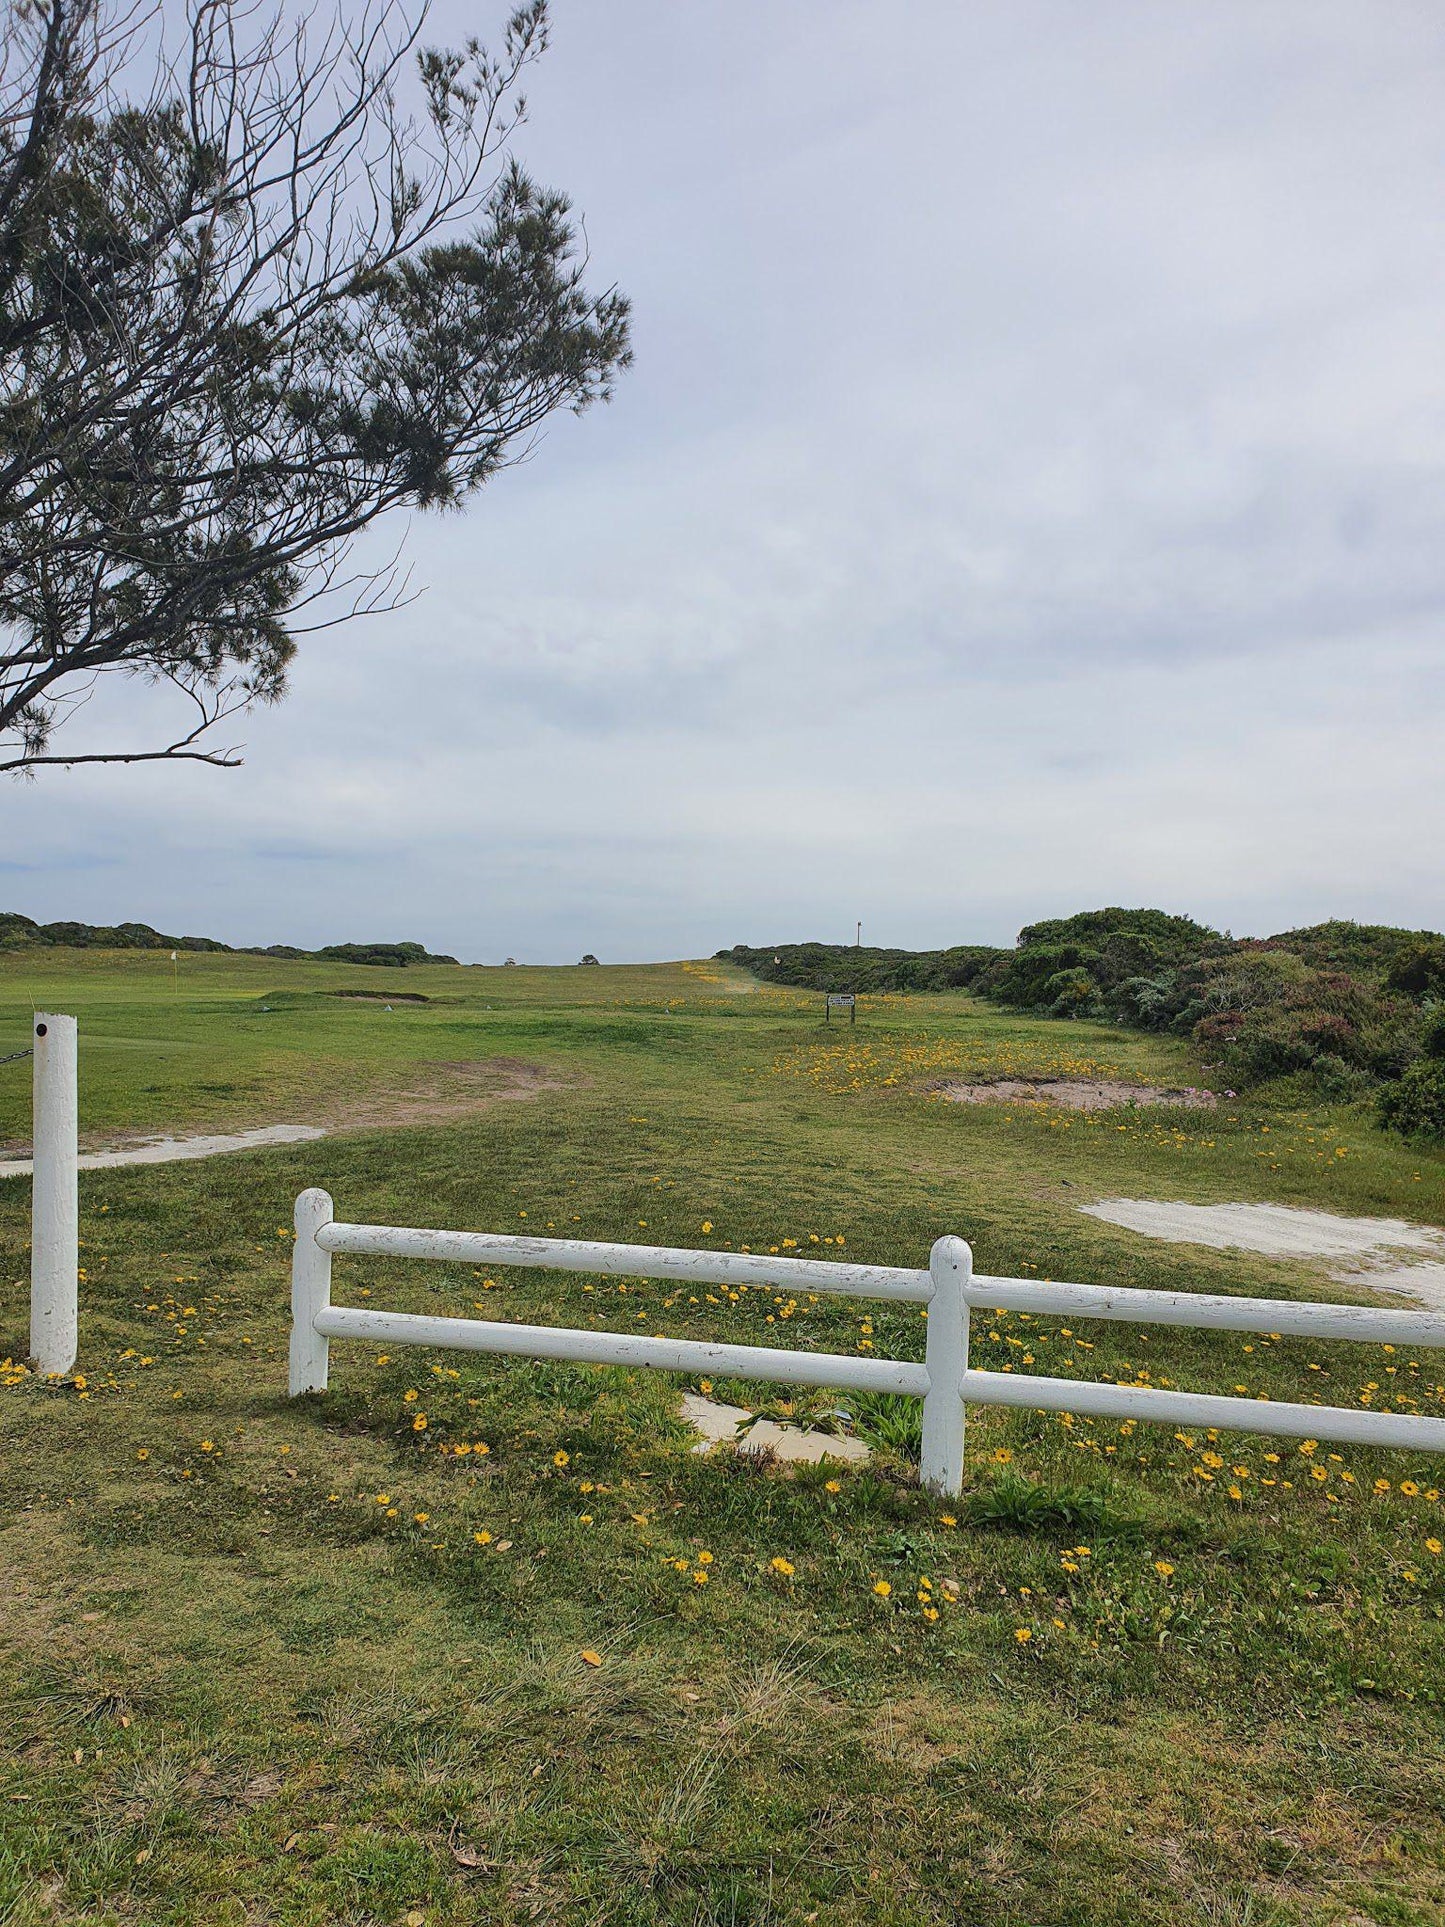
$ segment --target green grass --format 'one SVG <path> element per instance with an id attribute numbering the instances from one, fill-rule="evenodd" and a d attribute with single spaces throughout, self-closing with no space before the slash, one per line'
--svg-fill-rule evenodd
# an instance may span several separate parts
<path id="1" fill-rule="evenodd" d="M 83 1026 L 82 1128 L 93 1134 L 306 1120 L 446 1084 L 454 1066 L 501 1058 L 545 1066 L 553 1083 L 532 1101 L 481 1101 L 472 1115 L 189 1165 L 94 1173 L 83 1180 L 83 1385 L 3 1375 L 5 1784 L 0 1789 L 0 1924 L 53 1923 L 678 1923 L 1070 1923 L 1432 1923 L 1445 1914 L 1445 1563 L 1440 1461 L 991 1411 L 971 1415 L 965 1498 L 945 1508 L 914 1483 L 916 1407 L 882 1400 L 849 1408 L 879 1448 L 867 1470 L 785 1472 L 695 1456 L 674 1414 L 678 1382 L 583 1368 L 338 1346 L 325 1399 L 285 1400 L 288 1221 L 296 1190 L 323 1183 L 345 1218 L 828 1253 L 916 1265 L 942 1230 L 970 1237 L 980 1269 L 1160 1287 L 1349 1297 L 1299 1266 L 1149 1243 L 1076 1211 L 1095 1195 L 1268 1199 L 1441 1222 L 1445 1160 L 1380 1135 L 1360 1110 L 1255 1104 L 1082 1118 L 939 1103 L 927 1087 L 952 1074 L 1087 1068 L 1182 1084 L 1199 1072 L 1170 1040 L 1014 1018 L 960 996 L 869 1000 L 854 1031 L 821 1028 L 818 998 L 754 986 L 717 964 L 605 970 L 363 969 L 216 958 L 86 953 L 0 959 L 0 1053 L 24 1046 L 31 1006 L 74 1010 Z M 547 1274 L 338 1260 L 337 1300 L 851 1349 L 920 1356 L 918 1310 Z M 1441 1357 L 1013 1316 L 973 1320 L 983 1361 L 1352 1403 L 1367 1384 L 1440 1413 Z M 25 1351 L 26 1186 L 0 1182 L 0 1355 Z M 28 1133 L 28 1067 L 0 1065 L 0 1142 Z M 330 994 L 358 987 L 426 995 L 394 1011 Z M 776 1410 L 784 1387 L 747 1390 Z"/>

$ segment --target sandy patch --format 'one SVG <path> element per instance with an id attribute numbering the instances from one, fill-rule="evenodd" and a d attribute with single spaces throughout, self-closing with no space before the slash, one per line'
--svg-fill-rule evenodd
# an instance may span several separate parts
<path id="1" fill-rule="evenodd" d="M 818 1463 L 828 1458 L 861 1464 L 869 1458 L 868 1446 L 856 1438 L 759 1419 L 738 1437 L 741 1426 L 752 1416 L 750 1411 L 691 1393 L 683 1395 L 681 1408 L 683 1417 L 701 1435 L 693 1451 L 704 1454 L 718 1444 L 734 1442 L 740 1454 L 774 1457 L 783 1462 Z"/>
<path id="2" fill-rule="evenodd" d="M 1237 1203 L 1203 1206 L 1172 1202 L 1113 1198 L 1078 1207 L 1086 1214 L 1147 1236 L 1223 1250 L 1234 1249 L 1301 1261 L 1327 1261 L 1324 1268 L 1337 1281 L 1410 1296 L 1432 1307 L 1445 1309 L 1445 1231 L 1399 1220 L 1354 1218 L 1278 1205 Z"/>
<path id="3" fill-rule="evenodd" d="M 267 1125 L 236 1133 L 171 1137 L 125 1132 L 109 1134 L 109 1141 L 88 1145 L 78 1160 L 81 1170 L 197 1159 L 271 1145 L 307 1141 L 348 1132 L 451 1121 L 476 1113 L 494 1102 L 524 1100 L 567 1087 L 568 1082 L 544 1067 L 513 1058 L 419 1062 L 406 1067 L 402 1081 L 310 1106 L 313 1122 Z M 0 1162 L 0 1178 L 31 1175 L 31 1162 L 27 1156 Z"/>
<path id="4" fill-rule="evenodd" d="M 1100 1111 L 1126 1105 L 1164 1105 L 1189 1108 L 1213 1109 L 1218 1098 L 1210 1091 L 1193 1088 L 1179 1089 L 1133 1084 L 1118 1080 L 1057 1078 L 1053 1079 L 950 1082 L 936 1087 L 947 1100 L 960 1103 L 1024 1103 L 1058 1105 L 1082 1111 Z"/>
<path id="5" fill-rule="evenodd" d="M 271 1145 L 314 1140 L 326 1135 L 319 1127 L 281 1124 L 237 1134 L 154 1139 L 123 1148 L 84 1153 L 77 1159 L 79 1169 L 86 1170 L 191 1160 Z M 0 1161 L 0 1178 L 30 1176 L 32 1168 L 30 1159 Z"/>

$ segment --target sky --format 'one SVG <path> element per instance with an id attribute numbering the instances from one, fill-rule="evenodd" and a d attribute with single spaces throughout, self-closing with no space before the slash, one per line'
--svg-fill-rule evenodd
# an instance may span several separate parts
<path id="1" fill-rule="evenodd" d="M 1012 941 L 1021 923 L 1107 903 L 1156 905 L 1250 935 L 1335 916 L 1445 928 L 1445 14 L 1418 1 L 1146 5 L 1146 0 L 873 0 L 554 0 L 554 45 L 530 79 L 520 158 L 585 213 L 592 281 L 632 297 L 636 359 L 609 406 L 559 422 L 460 516 L 391 525 L 426 593 L 404 610 L 306 640 L 284 705 L 245 718 L 242 770 L 184 765 L 54 772 L 0 790 L 0 908 L 267 944 L 411 938 L 469 961 L 643 960 L 815 937 L 915 947 Z M 433 39 L 493 30 L 501 10 L 438 0 Z M 146 692 L 128 688 L 109 719 L 144 733 Z"/>

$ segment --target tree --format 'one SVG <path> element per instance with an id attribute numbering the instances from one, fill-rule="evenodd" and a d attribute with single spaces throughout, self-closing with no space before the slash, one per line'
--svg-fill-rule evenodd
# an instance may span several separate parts
<path id="1" fill-rule="evenodd" d="M 229 766 L 240 759 L 211 735 L 222 718 L 280 696 L 299 633 L 396 604 L 405 586 L 397 568 L 360 570 L 348 557 L 354 538 L 393 508 L 453 509 L 528 449 L 546 416 L 604 399 L 629 356 L 627 302 L 615 290 L 593 297 L 568 200 L 532 181 L 507 150 L 525 107 L 517 83 L 547 44 L 546 0 L 528 0 L 507 21 L 501 51 L 428 49 L 398 0 L 297 19 L 260 15 L 247 0 L 190 0 L 181 33 L 163 0 L 11 0 L 0 40 L 0 769 L 185 758 Z M 139 676 L 187 698 L 186 721 L 148 746 L 67 755 L 54 737 L 105 676 Z"/>

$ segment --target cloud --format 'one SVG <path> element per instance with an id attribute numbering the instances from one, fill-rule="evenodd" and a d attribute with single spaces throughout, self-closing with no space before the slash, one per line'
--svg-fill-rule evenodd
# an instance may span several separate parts
<path id="1" fill-rule="evenodd" d="M 1331 914 L 1440 925 L 1445 917 L 1433 855 L 1445 833 L 1444 464 L 1445 170 L 1436 135 L 1445 28 L 1432 15 L 1330 6 L 912 8 L 896 17 L 859 4 L 588 8 L 562 0 L 553 51 L 535 78 L 525 157 L 586 208 L 594 279 L 616 278 L 636 298 L 638 361 L 611 408 L 559 424 L 463 518 L 414 522 L 407 545 L 426 596 L 397 615 L 307 641 L 287 706 L 249 718 L 244 772 L 145 770 L 52 777 L 4 799 L 13 843 L 55 874 L 26 880 L 31 915 L 141 916 L 251 942 L 407 934 L 467 956 L 678 955 L 741 939 L 851 933 L 913 944 L 1009 937 L 1023 920 L 1104 901 L 1160 902 L 1245 931 Z M 97 866 L 78 902 L 69 866 Z M 119 702 L 142 732 L 143 690 Z"/>

